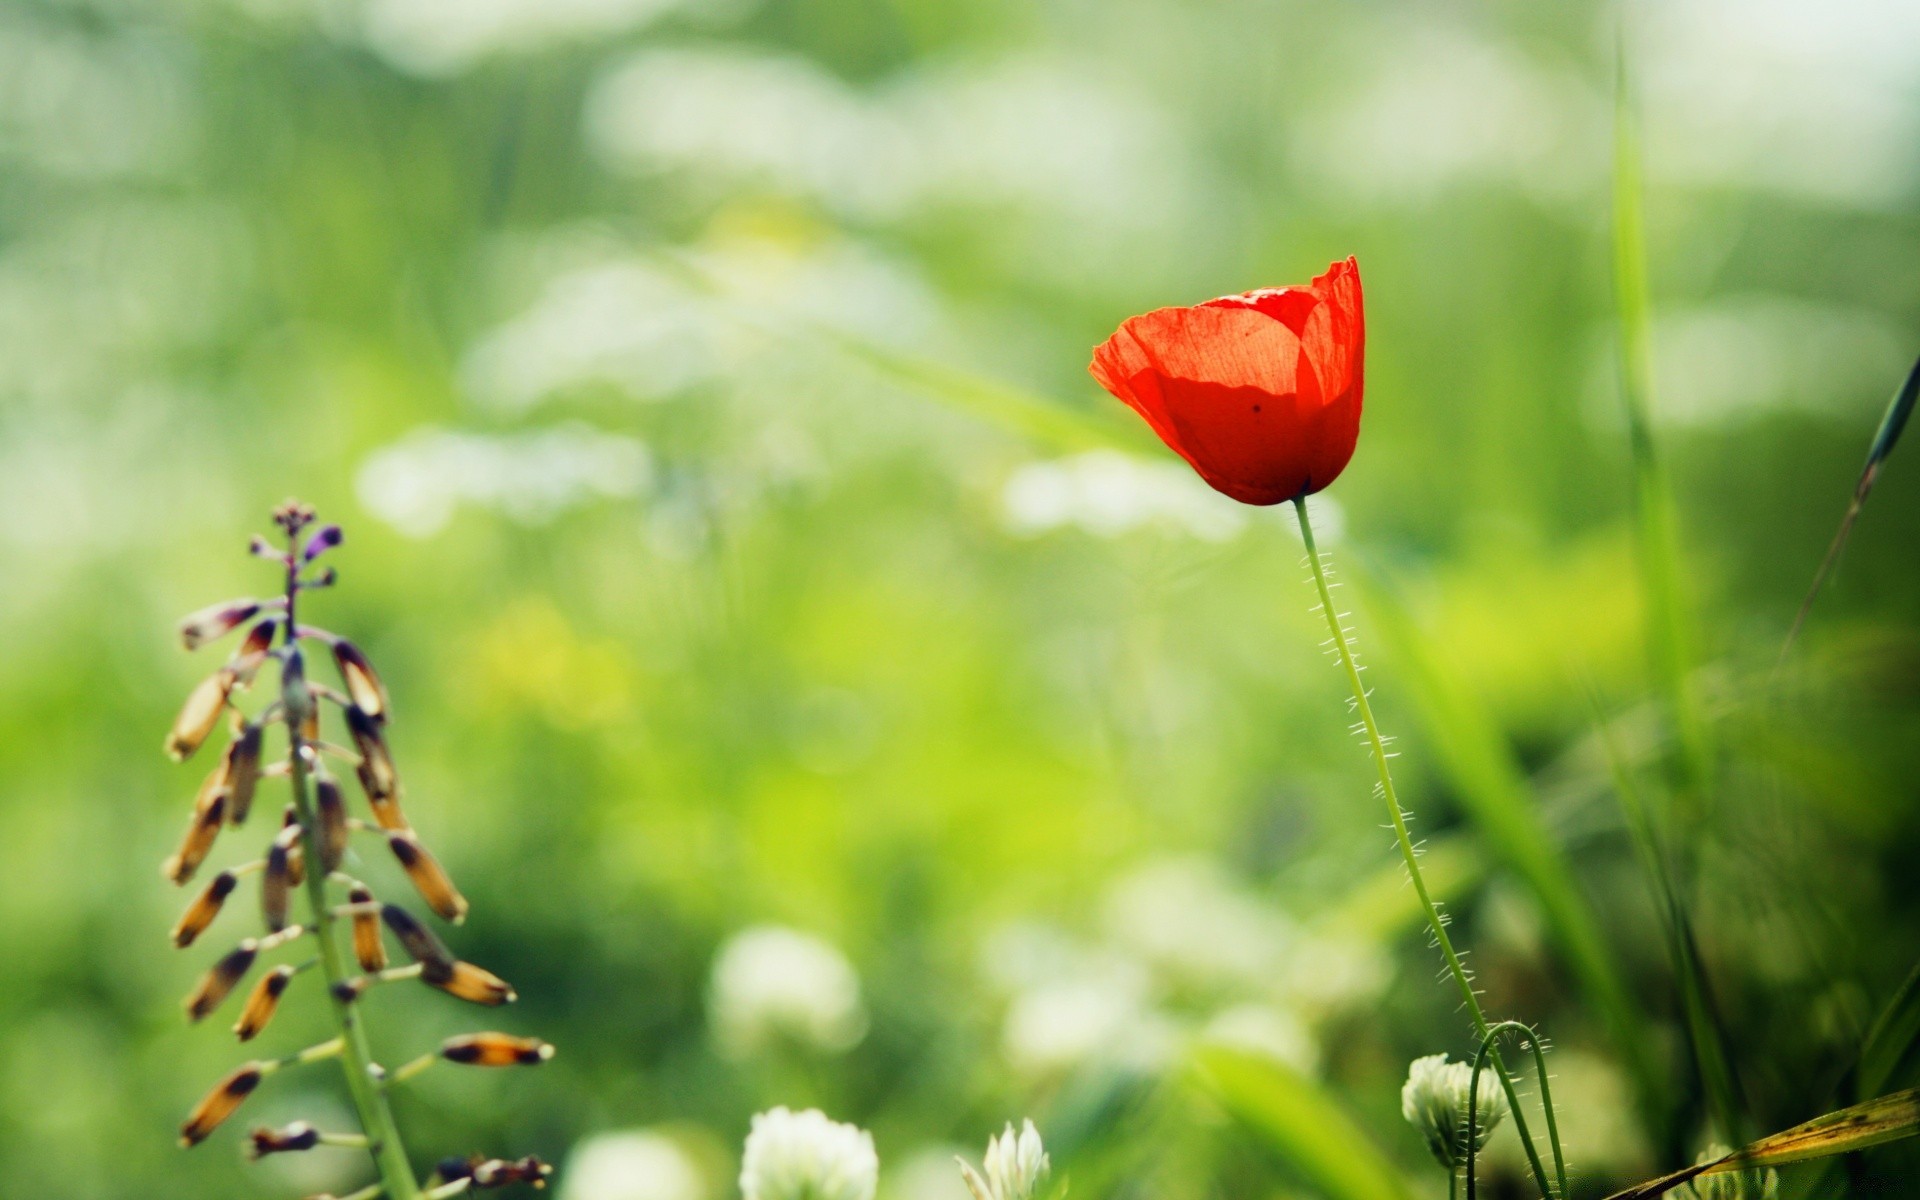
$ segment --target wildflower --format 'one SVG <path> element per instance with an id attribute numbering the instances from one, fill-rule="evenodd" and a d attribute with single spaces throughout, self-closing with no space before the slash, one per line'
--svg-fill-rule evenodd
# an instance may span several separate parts
<path id="1" fill-rule="evenodd" d="M 1473 1073 L 1470 1065 L 1464 1062 L 1449 1062 L 1443 1053 L 1415 1059 L 1410 1065 L 1408 1078 L 1402 1089 L 1402 1114 L 1424 1137 L 1435 1159 L 1451 1172 L 1465 1166 L 1470 1153 L 1467 1145 L 1468 1095 Z M 1482 1150 L 1495 1127 L 1507 1113 L 1506 1097 L 1492 1072 L 1483 1070 L 1479 1078 L 1476 1127 L 1472 1154 Z"/>
<path id="2" fill-rule="evenodd" d="M 726 1051 L 746 1057 L 783 1036 L 819 1050 L 837 1052 L 849 1049 L 866 1034 L 867 1018 L 855 969 L 838 949 L 819 938 L 787 928 L 757 927 L 738 933 L 723 946 L 715 960 L 709 1001 L 715 1035 Z"/>
<path id="3" fill-rule="evenodd" d="M 1768 1168 L 1756 1171 L 1725 1171 L 1699 1175 L 1676 1189 L 1674 1195 L 1682 1200 L 1775 1200 L 1779 1190 L 1778 1173 Z M 1714 1162 L 1728 1157 L 1734 1152 L 1724 1144 L 1710 1144 L 1695 1161 L 1700 1163 Z"/>
<path id="4" fill-rule="evenodd" d="M 853 1125 L 834 1122 L 815 1108 L 797 1114 L 782 1106 L 754 1116 L 745 1145 L 739 1184 L 744 1200 L 873 1200 L 877 1184 L 878 1160 L 870 1133 Z"/>
<path id="5" fill-rule="evenodd" d="M 1000 1136 L 990 1139 L 983 1160 L 984 1177 L 963 1159 L 959 1161 L 963 1178 L 976 1200 L 1030 1200 L 1041 1179 L 1049 1172 L 1050 1162 L 1033 1122 L 1028 1118 L 1017 1135 L 1009 1122 Z"/>
<path id="6" fill-rule="evenodd" d="M 1090 371 L 1104 388 L 1141 415 L 1166 445 L 1180 455 L 1214 488 L 1243 503 L 1270 506 L 1327 488 L 1348 464 L 1357 441 L 1363 394 L 1364 313 L 1357 263 L 1348 257 L 1306 285 L 1266 289 L 1215 299 L 1197 306 L 1165 308 L 1131 318 L 1095 352 Z"/>
<path id="7" fill-rule="evenodd" d="M 575 1147 L 562 1174 L 561 1200 L 706 1200 L 709 1190 L 699 1164 L 673 1138 L 646 1129 L 593 1135 Z"/>

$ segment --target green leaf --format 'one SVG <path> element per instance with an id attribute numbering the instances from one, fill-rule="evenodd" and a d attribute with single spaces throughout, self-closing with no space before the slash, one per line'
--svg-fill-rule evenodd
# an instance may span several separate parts
<path id="1" fill-rule="evenodd" d="M 1204 1090 L 1332 1200 L 1409 1200 L 1411 1193 L 1403 1180 L 1338 1104 L 1312 1081 L 1270 1058 L 1222 1046 L 1203 1046 L 1194 1053 L 1194 1074 Z"/>

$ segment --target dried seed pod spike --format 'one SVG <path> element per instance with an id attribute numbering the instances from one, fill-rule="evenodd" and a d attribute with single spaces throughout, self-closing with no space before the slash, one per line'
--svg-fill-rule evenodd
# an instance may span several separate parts
<path id="1" fill-rule="evenodd" d="M 216 1010 L 251 968 L 259 952 L 259 943 L 252 939 L 246 939 L 211 967 L 185 1001 L 185 1008 L 189 1021 L 198 1022 Z"/>
<path id="2" fill-rule="evenodd" d="M 222 827 L 227 806 L 227 796 L 223 787 L 211 793 L 204 805 L 198 807 L 180 848 L 163 865 L 163 875 L 177 885 L 182 885 L 191 878 L 210 851 Z"/>
<path id="3" fill-rule="evenodd" d="M 240 1041 L 249 1041 L 259 1034 L 271 1020 L 277 1011 L 281 997 L 299 968 L 289 965 L 280 965 L 262 976 L 251 993 L 233 1030 Z"/>
<path id="4" fill-rule="evenodd" d="M 402 944 L 411 958 L 421 965 L 428 982 L 449 978 L 458 962 L 439 938 L 404 909 L 396 905 L 388 904 L 382 907 L 382 918 Z"/>
<path id="5" fill-rule="evenodd" d="M 171 933 L 172 941 L 177 948 L 187 948 L 209 926 L 218 915 L 225 901 L 237 885 L 237 878 L 232 871 L 222 871 L 216 875 L 182 915 Z"/>
<path id="6" fill-rule="evenodd" d="M 242 825 L 248 816 L 261 771 L 262 726 L 252 723 L 243 723 L 227 751 L 223 762 L 230 796 L 228 818 L 233 825 Z"/>
<path id="7" fill-rule="evenodd" d="M 242 1065 L 219 1082 L 194 1108 L 180 1130 L 180 1144 L 184 1147 L 191 1147 L 205 1140 L 220 1124 L 224 1122 L 257 1087 L 264 1075 L 261 1063 L 251 1062 Z"/>
<path id="8" fill-rule="evenodd" d="M 291 855 L 299 840 L 301 829 L 297 824 L 285 826 L 270 846 L 260 886 L 260 894 L 263 919 L 269 931 L 277 933 L 287 926 L 290 895 L 292 886 Z"/>
<path id="9" fill-rule="evenodd" d="M 349 837 L 349 825 L 343 797 L 338 783 L 328 775 L 319 775 L 315 782 L 316 817 L 318 824 L 318 856 L 322 871 L 329 874 L 338 869 L 344 859 Z"/>
<path id="10" fill-rule="evenodd" d="M 423 981 L 460 999 L 485 1006 L 499 1006 L 517 1000 L 517 993 L 508 983 L 485 969 L 463 961 L 456 961 L 451 971 L 443 978 L 436 978 L 431 972 L 423 973 Z"/>
<path id="11" fill-rule="evenodd" d="M 397 831 L 388 834 L 389 847 L 422 897 L 437 915 L 454 924 L 463 923 L 469 906 L 438 862 L 410 832 Z"/>
<path id="12" fill-rule="evenodd" d="M 336 638 L 331 645 L 336 665 L 354 705 L 374 721 L 384 724 L 390 711 L 388 695 L 382 682 L 365 656 L 354 643 L 344 638 Z"/>
<path id="13" fill-rule="evenodd" d="M 212 732 L 227 704 L 235 680 L 231 670 L 223 668 L 196 685 L 181 709 L 165 742 L 165 752 L 176 762 L 184 761 L 193 755 Z"/>
<path id="14" fill-rule="evenodd" d="M 447 1038 L 442 1044 L 441 1057 L 458 1064 L 485 1067 L 505 1067 L 519 1065 L 537 1065 L 551 1059 L 554 1054 L 553 1046 L 537 1038 L 521 1037 L 495 1032 L 484 1032 Z"/>
<path id="15" fill-rule="evenodd" d="M 387 957 L 380 930 L 379 920 L 371 911 L 356 911 L 351 919 L 352 939 L 355 956 L 362 970 L 370 973 L 382 970 L 387 966 Z M 365 885 L 357 884 L 350 889 L 349 900 L 356 905 L 370 905 L 374 899 L 372 892 Z"/>

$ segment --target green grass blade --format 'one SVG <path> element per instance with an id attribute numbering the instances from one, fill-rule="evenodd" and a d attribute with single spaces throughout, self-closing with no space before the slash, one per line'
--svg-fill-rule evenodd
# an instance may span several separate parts
<path id="1" fill-rule="evenodd" d="M 1754 1142 L 1725 1157 L 1679 1171 L 1611 1195 L 1607 1200 L 1650 1200 L 1702 1175 L 1775 1167 L 1859 1151 L 1920 1133 L 1920 1091 L 1909 1090 L 1888 1095 L 1828 1114 Z"/>
<path id="2" fill-rule="evenodd" d="M 1853 1091 L 1856 1096 L 1872 1094 L 1883 1088 L 1920 1041 L 1920 964 L 1917 964 L 1876 1020 L 1865 1040 L 1854 1071 Z"/>
<path id="3" fill-rule="evenodd" d="M 1785 662 L 1811 610 L 1813 604 L 1838 560 L 1879 474 L 1882 464 L 1896 445 L 1920 393 L 1920 360 L 1916 360 L 1902 386 L 1890 401 L 1877 430 L 1848 507 L 1784 640 L 1776 667 Z"/>
<path id="4" fill-rule="evenodd" d="M 1220 1046 L 1204 1046 L 1195 1052 L 1193 1066 L 1198 1086 L 1332 1200 L 1411 1200 L 1409 1188 L 1373 1144 L 1336 1102 L 1312 1081 L 1269 1058 Z"/>
<path id="5" fill-rule="evenodd" d="M 1388 590 L 1355 573 L 1350 576 L 1411 697 L 1437 763 L 1492 854 L 1526 884 L 1538 900 L 1561 954 L 1605 1023 L 1614 1046 L 1628 1069 L 1648 1128 L 1658 1128 L 1664 1092 L 1642 1036 L 1645 1025 L 1589 907 L 1573 885 L 1574 872 L 1540 820 L 1529 780 L 1493 717 L 1443 665 L 1424 632 Z"/>
<path id="6" fill-rule="evenodd" d="M 1648 281 L 1640 148 L 1631 106 L 1623 28 L 1618 53 L 1614 121 L 1613 201 L 1612 211 L 1615 291 L 1621 361 L 1621 384 L 1634 476 L 1636 523 L 1651 658 L 1656 679 L 1673 726 L 1678 752 L 1674 762 L 1676 791 L 1683 803 L 1695 807 L 1708 775 L 1709 752 L 1690 675 L 1692 652 L 1682 589 L 1677 519 L 1671 487 L 1658 456 L 1652 421 L 1653 391 L 1650 291 Z"/>

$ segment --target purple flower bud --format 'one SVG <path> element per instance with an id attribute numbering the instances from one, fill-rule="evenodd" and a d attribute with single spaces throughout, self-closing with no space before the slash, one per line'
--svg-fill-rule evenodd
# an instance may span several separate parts
<path id="1" fill-rule="evenodd" d="M 322 527 L 309 537 L 302 552 L 302 562 L 310 562 L 329 549 L 339 545 L 343 539 L 342 528 L 334 523 Z"/>

